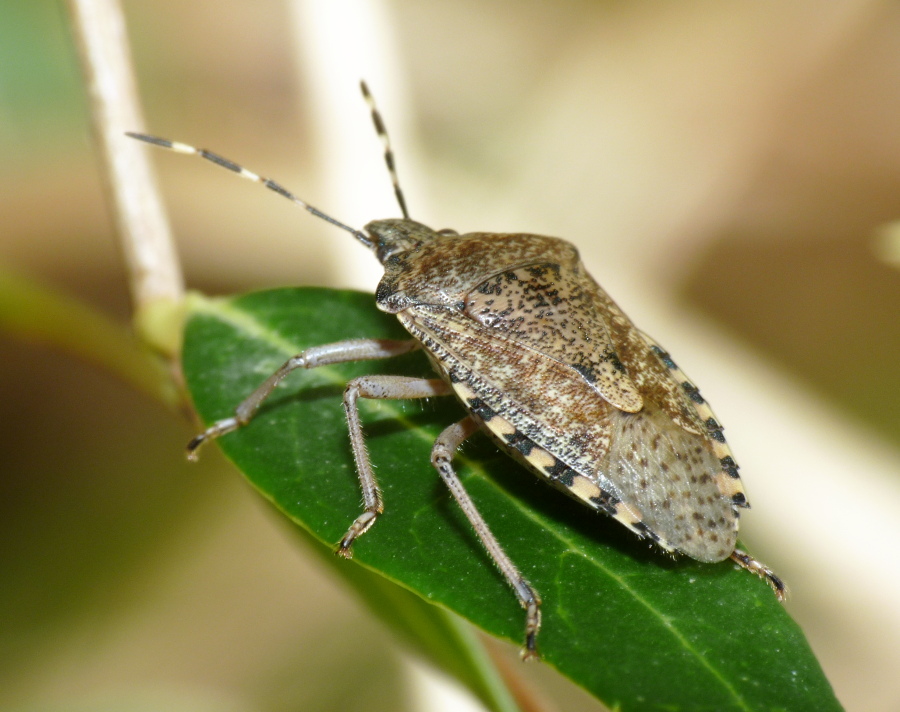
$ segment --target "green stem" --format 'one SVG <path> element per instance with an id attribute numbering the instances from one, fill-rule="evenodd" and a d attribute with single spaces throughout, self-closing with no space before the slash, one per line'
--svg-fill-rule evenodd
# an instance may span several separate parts
<path id="1" fill-rule="evenodd" d="M 170 407 L 177 407 L 181 401 L 174 379 L 161 358 L 141 345 L 129 330 L 115 323 L 93 308 L 68 295 L 56 291 L 29 278 L 0 269 L 0 329 L 16 337 L 62 350 L 113 373 L 137 390 Z"/>

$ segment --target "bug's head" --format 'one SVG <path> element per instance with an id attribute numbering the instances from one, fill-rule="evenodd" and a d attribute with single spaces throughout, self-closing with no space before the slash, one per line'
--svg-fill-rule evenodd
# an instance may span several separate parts
<path id="1" fill-rule="evenodd" d="M 416 250 L 424 243 L 438 237 L 439 233 L 424 225 L 409 219 L 396 218 L 372 221 L 365 226 L 364 230 L 370 237 L 372 242 L 371 247 L 380 263 L 385 264 L 387 260 L 398 255 Z"/>

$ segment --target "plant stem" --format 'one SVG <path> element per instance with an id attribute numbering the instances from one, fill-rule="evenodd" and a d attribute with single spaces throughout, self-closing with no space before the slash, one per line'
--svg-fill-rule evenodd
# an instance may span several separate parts
<path id="1" fill-rule="evenodd" d="M 103 166 L 102 170 L 128 272 L 135 313 L 134 322 L 140 337 L 170 357 L 177 352 L 180 333 L 179 308 L 183 300 L 184 286 L 180 267 L 156 182 L 142 147 L 124 136 L 124 131 L 142 131 L 143 125 L 123 16 L 117 0 L 68 0 L 67 4 L 86 82 L 93 129 Z"/>
<path id="2" fill-rule="evenodd" d="M 22 339 L 60 349 L 101 367 L 114 374 L 139 391 L 170 407 L 180 407 L 181 401 L 171 375 L 159 357 L 143 347 L 127 329 L 115 323 L 93 308 L 23 276 L 0 270 L 0 331 Z"/>

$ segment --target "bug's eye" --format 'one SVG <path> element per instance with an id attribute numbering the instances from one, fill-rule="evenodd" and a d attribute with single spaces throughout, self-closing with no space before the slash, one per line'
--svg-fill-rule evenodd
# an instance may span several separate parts
<path id="1" fill-rule="evenodd" d="M 437 234 L 443 236 L 449 236 L 460 235 L 456 230 L 449 228 L 445 228 L 437 231 Z"/>

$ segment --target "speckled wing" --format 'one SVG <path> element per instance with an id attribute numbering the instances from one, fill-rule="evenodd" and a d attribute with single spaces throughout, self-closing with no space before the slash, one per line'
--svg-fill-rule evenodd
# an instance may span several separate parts
<path id="1" fill-rule="evenodd" d="M 581 377 L 605 400 L 620 410 L 635 412 L 641 409 L 642 399 L 634 383 L 629 379 L 612 343 L 607 326 L 599 317 L 589 289 L 594 284 L 571 270 L 563 271 L 559 264 L 543 263 L 500 272 L 484 281 L 466 297 L 465 313 L 474 320 L 574 370 L 573 378 Z"/>
<path id="2" fill-rule="evenodd" d="M 447 374 L 455 390 L 466 401 L 466 394 L 459 391 L 464 383 L 485 408 L 466 402 L 474 412 L 497 413 L 514 424 L 518 432 L 579 472 L 593 472 L 598 458 L 605 455 L 609 448 L 611 431 L 610 416 L 616 410 L 570 367 L 501 332 L 472 321 L 466 314 L 453 310 L 413 307 L 397 315 L 408 330 L 422 342 L 438 369 Z M 597 476 L 606 490 L 613 487 L 600 472 Z"/>
<path id="3" fill-rule="evenodd" d="M 409 331 L 423 343 L 437 366 L 447 374 L 457 394 L 498 440 L 554 484 L 594 508 L 609 513 L 641 536 L 648 536 L 668 550 L 678 550 L 704 562 L 725 559 L 735 546 L 741 492 L 735 469 L 729 472 L 696 406 L 649 341 L 618 310 L 601 312 L 625 320 L 618 324 L 603 324 L 592 301 L 609 298 L 580 288 L 583 283 L 548 263 L 506 272 L 488 279 L 467 295 L 464 311 L 415 306 L 397 315 Z M 632 368 L 643 369 L 644 377 L 632 378 Z"/>
<path id="4" fill-rule="evenodd" d="M 639 392 L 645 397 L 655 402 L 681 427 L 697 435 L 705 435 L 707 431 L 704 420 L 697 411 L 693 398 L 696 388 L 682 373 L 681 378 L 650 350 L 655 345 L 654 341 L 641 332 L 608 295 L 588 274 L 584 276 L 593 288 L 586 290 L 590 297 L 595 312 L 606 315 L 607 328 L 619 358 Z"/>

